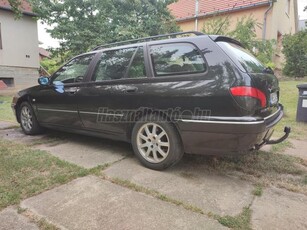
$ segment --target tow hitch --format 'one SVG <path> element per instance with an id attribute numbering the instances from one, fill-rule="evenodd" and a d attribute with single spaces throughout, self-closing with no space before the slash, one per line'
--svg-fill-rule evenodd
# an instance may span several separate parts
<path id="1" fill-rule="evenodd" d="M 268 140 L 267 139 L 266 144 L 275 144 L 279 143 L 283 141 L 287 138 L 288 138 L 289 135 L 291 131 L 291 127 L 287 127 L 287 125 L 284 129 L 284 134 L 285 132 L 284 136 L 283 136 L 280 138 L 276 140 Z"/>
<path id="2" fill-rule="evenodd" d="M 276 140 L 270 140 L 270 138 L 272 134 L 271 132 L 271 135 L 267 138 L 265 137 L 262 143 L 258 144 L 256 144 L 254 148 L 255 150 L 259 150 L 263 145 L 268 144 L 276 144 L 280 143 L 286 139 L 287 139 L 291 131 L 291 127 L 286 127 L 288 126 L 284 127 L 284 132 L 285 134 L 280 138 Z"/>

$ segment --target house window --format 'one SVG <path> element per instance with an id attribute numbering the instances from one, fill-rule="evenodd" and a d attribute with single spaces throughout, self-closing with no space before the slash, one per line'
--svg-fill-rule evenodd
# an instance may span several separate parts
<path id="1" fill-rule="evenodd" d="M 2 49 L 2 41 L 1 28 L 1 22 L 0 24 L 0 49 Z"/>

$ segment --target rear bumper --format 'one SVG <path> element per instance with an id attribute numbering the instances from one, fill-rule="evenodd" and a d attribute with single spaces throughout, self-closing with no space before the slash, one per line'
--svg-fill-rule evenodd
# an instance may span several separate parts
<path id="1" fill-rule="evenodd" d="M 272 128 L 280 121 L 283 116 L 283 106 L 279 105 L 277 111 L 269 116 L 264 118 L 258 117 L 211 117 L 206 120 L 184 120 L 186 119 L 178 120 L 177 124 L 179 129 L 184 147 L 186 153 L 201 154 L 223 154 L 231 152 L 239 152 L 254 149 L 256 145 L 261 145 L 264 140 L 268 140 L 272 134 L 273 130 Z"/>

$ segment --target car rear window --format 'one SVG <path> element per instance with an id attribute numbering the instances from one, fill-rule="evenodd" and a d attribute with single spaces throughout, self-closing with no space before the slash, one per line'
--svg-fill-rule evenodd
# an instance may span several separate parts
<path id="1" fill-rule="evenodd" d="M 217 42 L 217 43 L 232 59 L 236 59 L 242 66 L 244 68 L 246 72 L 253 73 L 263 73 L 266 68 L 262 63 L 247 50 L 240 46 L 236 44 L 222 41 Z"/>
<path id="2" fill-rule="evenodd" d="M 150 47 L 150 52 L 153 65 L 156 76 L 168 76 L 184 74 L 198 73 L 206 71 L 206 66 L 203 58 L 198 49 L 194 45 L 187 43 L 174 43 L 170 44 L 164 44 L 154 45 Z"/>

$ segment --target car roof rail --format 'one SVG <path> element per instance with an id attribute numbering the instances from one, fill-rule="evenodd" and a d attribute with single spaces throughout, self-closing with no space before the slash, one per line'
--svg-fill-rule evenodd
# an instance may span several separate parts
<path id="1" fill-rule="evenodd" d="M 205 35 L 204 33 L 195 31 L 188 31 L 186 32 L 180 32 L 172 33 L 168 34 L 158 35 L 147 37 L 137 39 L 133 39 L 124 41 L 111 43 L 103 45 L 98 46 L 93 49 L 93 51 L 105 48 L 112 46 L 117 46 L 131 43 L 136 42 L 145 42 L 150 41 L 161 38 L 170 38 L 168 39 L 175 38 L 181 35 L 193 34 L 197 36 Z"/>

